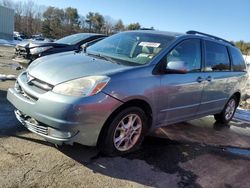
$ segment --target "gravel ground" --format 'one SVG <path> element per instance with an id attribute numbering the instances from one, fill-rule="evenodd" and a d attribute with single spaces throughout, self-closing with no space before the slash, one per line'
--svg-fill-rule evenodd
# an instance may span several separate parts
<path id="1" fill-rule="evenodd" d="M 0 83 L 0 187 L 172 187 L 223 187 L 227 188 L 232 187 L 250 187 L 249 179 L 250 175 L 250 123 L 237 120 L 232 121 L 230 125 L 224 126 L 216 123 L 212 117 L 207 117 L 158 129 L 149 137 L 143 142 L 141 149 L 131 154 L 120 157 L 115 157 L 111 158 L 100 155 L 99 151 L 93 147 L 87 147 L 77 144 L 70 146 L 64 146 L 57 148 L 36 135 L 29 132 L 21 126 L 14 116 L 13 107 L 6 99 L 6 90 L 14 85 L 14 81 L 5 81 Z M 13 48 L 0 47 L 0 74 L 12 74 L 17 75 L 20 71 L 15 70 L 16 64 L 11 60 Z"/>

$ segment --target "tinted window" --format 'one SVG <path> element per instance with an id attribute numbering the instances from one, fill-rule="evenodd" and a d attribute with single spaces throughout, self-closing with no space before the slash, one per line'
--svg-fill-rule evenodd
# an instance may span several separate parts
<path id="1" fill-rule="evenodd" d="M 208 71 L 229 71 L 230 69 L 230 63 L 227 49 L 225 46 L 212 42 L 208 41 L 207 40 L 205 44 L 206 48 L 206 65 L 205 70 Z"/>
<path id="2" fill-rule="evenodd" d="M 76 44 L 81 41 L 86 39 L 91 36 L 89 34 L 81 33 L 79 34 L 75 34 L 68 36 L 67 36 L 56 41 L 56 43 L 59 43 L 72 45 Z"/>
<path id="3" fill-rule="evenodd" d="M 183 69 L 189 72 L 193 72 L 200 71 L 201 67 L 201 51 L 200 40 L 198 39 L 189 39 L 191 40 L 186 40 L 181 43 L 174 48 L 167 56 L 167 68 L 172 69 Z"/>
<path id="4" fill-rule="evenodd" d="M 233 70 L 236 71 L 244 71 L 246 70 L 246 66 L 242 55 L 239 49 L 235 48 L 230 48 L 231 56 L 232 56 L 233 66 Z"/>

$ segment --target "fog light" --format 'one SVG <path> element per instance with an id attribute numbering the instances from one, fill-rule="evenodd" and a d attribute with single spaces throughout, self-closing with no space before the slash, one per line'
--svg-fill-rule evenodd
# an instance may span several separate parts
<path id="1" fill-rule="evenodd" d="M 61 138 L 69 138 L 73 136 L 73 133 L 71 132 L 62 131 L 54 129 L 50 127 L 48 127 L 48 135 L 52 137 Z"/>

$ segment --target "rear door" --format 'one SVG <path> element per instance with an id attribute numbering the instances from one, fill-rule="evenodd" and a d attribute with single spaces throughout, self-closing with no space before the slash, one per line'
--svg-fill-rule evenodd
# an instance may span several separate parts
<path id="1" fill-rule="evenodd" d="M 167 74 L 162 75 L 161 82 L 161 94 L 159 100 L 159 121 L 162 123 L 171 123 L 188 119 L 189 118 L 195 116 L 201 101 L 201 96 L 203 88 L 201 65 L 202 58 L 201 51 L 201 39 L 187 39 L 180 43 L 163 59 L 163 69 L 173 62 L 177 61 L 183 63 L 184 68 L 188 71 L 184 74 L 165 73 Z M 180 66 L 179 69 L 183 69 Z"/>
<path id="2" fill-rule="evenodd" d="M 227 101 L 229 97 L 230 91 L 231 90 L 230 85 L 229 79 L 232 75 L 229 55 L 227 47 L 219 43 L 204 40 L 205 57 L 205 61 L 203 77 L 204 79 L 204 89 L 202 95 L 201 104 L 197 114 L 207 114 L 216 113 L 222 110 Z"/>

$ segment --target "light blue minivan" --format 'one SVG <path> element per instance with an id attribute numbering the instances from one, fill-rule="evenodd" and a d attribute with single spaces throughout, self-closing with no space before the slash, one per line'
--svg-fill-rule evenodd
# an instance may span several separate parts
<path id="1" fill-rule="evenodd" d="M 244 94 L 243 91 L 247 83 L 247 75 L 245 62 L 239 49 L 229 42 L 220 38 L 196 31 L 190 31 L 185 34 L 150 30 L 139 30 L 119 33 L 102 40 L 89 47 L 81 53 L 63 53 L 43 57 L 34 61 L 27 70 L 20 74 L 16 82 L 15 87 L 8 90 L 7 99 L 16 107 L 15 114 L 19 121 L 31 131 L 43 137 L 50 142 L 57 144 L 67 143 L 65 144 L 79 143 L 91 146 L 98 145 L 104 154 L 115 155 L 131 152 L 137 148 L 143 140 L 144 136 L 156 128 L 209 115 L 214 115 L 215 119 L 222 123 L 227 123 L 231 120 L 238 105 Z"/>

